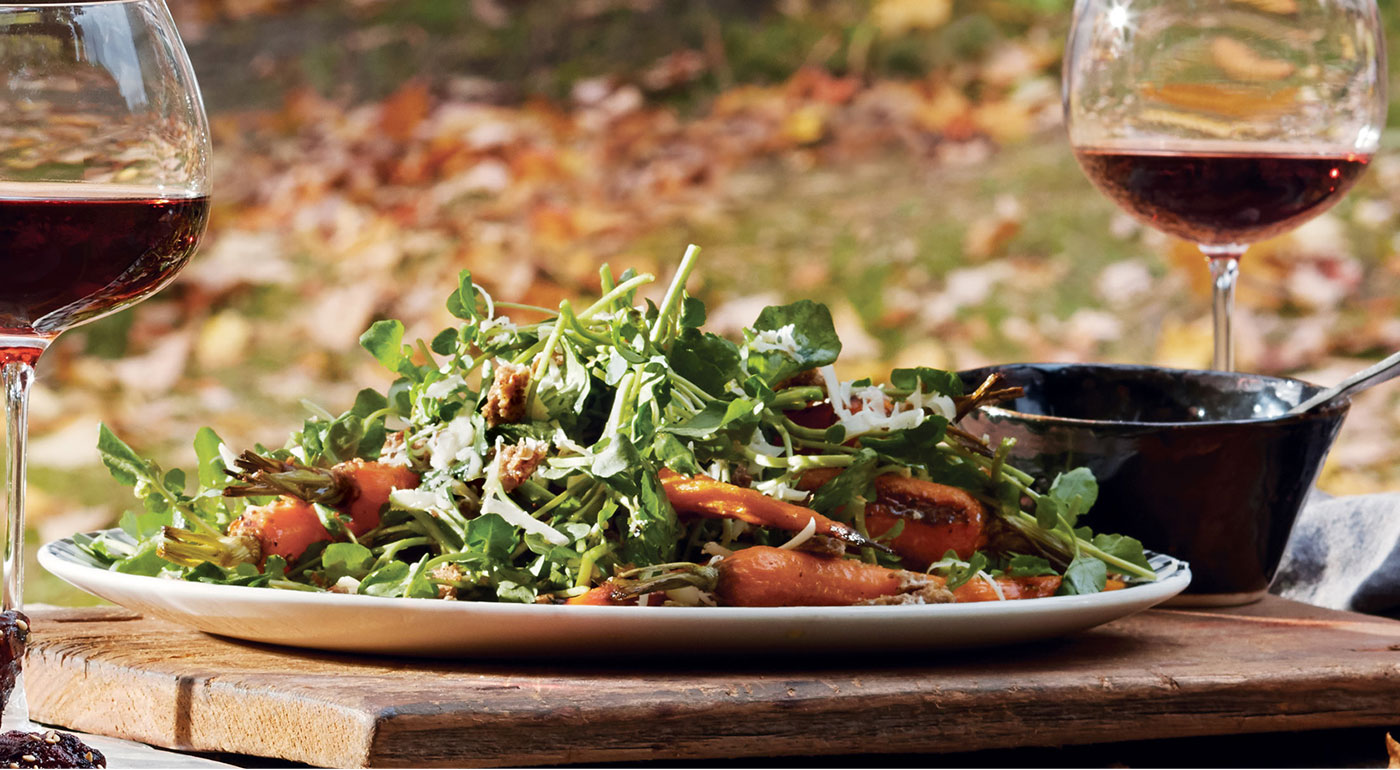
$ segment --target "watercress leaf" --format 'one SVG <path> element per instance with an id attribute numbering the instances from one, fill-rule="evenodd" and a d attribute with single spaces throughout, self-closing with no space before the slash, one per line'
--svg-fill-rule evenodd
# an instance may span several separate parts
<path id="1" fill-rule="evenodd" d="M 1128 536 L 1113 534 L 1099 534 L 1092 538 L 1093 545 L 1108 554 L 1133 564 L 1150 570 L 1151 566 L 1146 556 L 1141 542 L 1134 538 Z"/>
<path id="2" fill-rule="evenodd" d="M 469 270 L 464 270 L 459 273 L 457 289 L 449 295 L 446 304 L 447 309 L 454 317 L 465 320 L 478 319 L 483 317 L 477 308 L 477 293 Z"/>
<path id="3" fill-rule="evenodd" d="M 388 400 L 384 395 L 372 388 L 366 388 L 359 391 L 349 412 L 362 418 L 366 418 L 388 406 Z"/>
<path id="4" fill-rule="evenodd" d="M 327 581 L 333 584 L 341 578 L 347 576 L 357 579 L 363 578 L 369 571 L 375 560 L 373 553 L 366 547 L 356 543 L 339 542 L 328 545 L 322 555 L 321 559 Z"/>
<path id="5" fill-rule="evenodd" d="M 877 453 L 869 449 L 861 449 L 852 464 L 841 473 L 818 488 L 811 501 L 811 507 L 820 513 L 834 518 L 840 516 L 840 511 L 858 497 L 872 501 L 875 497 L 874 483 L 878 461 Z"/>
<path id="6" fill-rule="evenodd" d="M 706 308 L 703 301 L 693 297 L 685 296 L 682 301 L 679 323 L 682 328 L 698 328 L 703 326 L 706 320 Z"/>
<path id="7" fill-rule="evenodd" d="M 538 591 L 532 586 L 509 580 L 501 580 L 496 587 L 496 596 L 499 601 L 527 604 L 534 603 L 538 595 Z"/>
<path id="8" fill-rule="evenodd" d="M 1014 577 L 1028 577 L 1054 575 L 1059 574 L 1046 559 L 1040 556 L 1025 554 L 1016 554 L 1011 557 L 1007 566 L 1007 573 Z"/>
<path id="9" fill-rule="evenodd" d="M 387 319 L 374 322 L 360 337 L 360 344 L 369 352 L 387 369 L 394 372 L 399 372 L 401 365 L 406 362 L 403 341 L 405 330 L 403 323 L 396 319 Z"/>
<path id="10" fill-rule="evenodd" d="M 808 300 L 802 300 L 788 305 L 766 307 L 760 313 L 753 327 L 755 332 L 780 331 L 791 325 L 795 350 L 768 350 L 761 352 L 753 350 L 752 340 L 746 344 L 748 371 L 759 376 L 771 386 L 801 371 L 834 363 L 839 355 L 841 344 L 827 306 Z"/>
<path id="11" fill-rule="evenodd" d="M 957 589 L 975 577 L 988 566 L 988 557 L 980 551 L 976 551 L 968 561 L 965 566 L 961 564 L 956 564 L 948 571 L 946 587 L 951 590 Z M 952 553 L 952 557 L 956 558 L 956 554 Z"/>
<path id="12" fill-rule="evenodd" d="M 654 564 L 674 561 L 680 530 L 679 520 L 665 493 L 656 472 L 644 464 L 635 474 L 636 495 L 624 496 L 624 505 L 628 511 L 628 521 L 622 532 L 622 546 L 620 554 L 623 561 L 638 564 Z"/>
<path id="13" fill-rule="evenodd" d="M 954 397 L 963 395 L 963 386 L 960 378 L 956 373 L 927 367 L 895 369 L 890 373 L 890 384 L 901 390 L 910 390 L 921 389 L 924 394 L 937 393 L 945 396 Z"/>
<path id="14" fill-rule="evenodd" d="M 121 529 L 136 540 L 143 540 L 157 533 L 165 526 L 173 526 L 175 522 L 170 508 L 139 511 L 129 511 L 123 513 L 119 520 L 118 525 Z"/>
<path id="15" fill-rule="evenodd" d="M 824 432 L 823 439 L 829 443 L 836 444 L 840 444 L 844 443 L 846 435 L 846 430 L 844 425 L 837 423 L 828 427 Z"/>
<path id="16" fill-rule="evenodd" d="M 1065 595 L 1091 594 L 1103 591 L 1106 584 L 1107 570 L 1106 564 L 1097 558 L 1081 555 L 1073 559 L 1066 569 L 1058 594 Z"/>
<path id="17" fill-rule="evenodd" d="M 451 328 L 441 330 L 438 334 L 434 336 L 430 343 L 430 349 L 439 355 L 448 356 L 452 355 L 456 350 L 460 337 L 460 333 L 457 329 Z"/>
<path id="18" fill-rule="evenodd" d="M 761 403 L 752 399 L 744 398 L 736 398 L 729 402 L 719 401 L 712 402 L 680 424 L 666 427 L 664 431 L 680 436 L 696 438 L 706 438 L 728 428 L 757 425 L 758 420 L 757 411 L 761 409 Z"/>
<path id="19" fill-rule="evenodd" d="M 361 580 L 357 593 L 365 595 L 395 597 L 404 595 L 411 568 L 408 564 L 398 561 L 391 561 L 383 566 L 370 572 Z"/>
<path id="20" fill-rule="evenodd" d="M 658 433 L 653 445 L 653 456 L 666 467 L 678 473 L 689 475 L 694 475 L 702 472 L 693 452 L 674 435 L 668 432 Z"/>
<path id="21" fill-rule="evenodd" d="M 1059 524 L 1065 505 L 1058 499 L 1049 495 L 1042 495 L 1036 503 L 1035 514 L 1038 526 L 1046 530 L 1053 530 Z"/>
<path id="22" fill-rule="evenodd" d="M 740 349 L 734 343 L 722 337 L 692 328 L 684 328 L 668 350 L 668 360 L 671 367 L 678 375 L 693 383 L 712 396 L 725 397 L 728 383 L 742 378 Z"/>
<path id="23" fill-rule="evenodd" d="M 1098 496 L 1098 486 L 1093 474 L 1088 468 L 1080 467 L 1058 475 L 1053 482 L 1048 494 L 1062 505 L 1060 512 L 1068 525 L 1074 526 L 1079 516 L 1090 510 Z"/>
<path id="24" fill-rule="evenodd" d="M 920 424 L 911 428 L 890 432 L 882 435 L 868 434 L 860 438 L 860 446 L 872 449 L 886 456 L 906 464 L 917 465 L 929 465 L 937 455 L 936 447 L 945 435 L 948 421 L 940 416 L 926 415 Z"/>
<path id="25" fill-rule="evenodd" d="M 629 470 L 634 469 L 641 463 L 641 457 L 635 446 L 624 436 L 614 435 L 598 442 L 593 448 L 594 452 L 590 467 L 592 474 L 599 478 L 608 479 L 625 476 Z M 634 489 L 628 489 L 623 494 L 635 493 Z"/>
<path id="26" fill-rule="evenodd" d="M 321 524 L 332 537 L 345 537 L 348 531 L 347 523 L 340 513 L 334 508 L 320 503 L 314 503 L 313 508 Z"/>
<path id="27" fill-rule="evenodd" d="M 413 567 L 405 585 L 404 596 L 411 598 L 427 598 L 434 599 L 438 597 L 437 585 L 431 580 L 427 573 L 428 555 L 424 555 Z"/>

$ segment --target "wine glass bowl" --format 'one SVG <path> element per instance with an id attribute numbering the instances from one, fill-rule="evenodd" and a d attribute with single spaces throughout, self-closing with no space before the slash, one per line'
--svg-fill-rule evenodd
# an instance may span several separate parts
<path id="1" fill-rule="evenodd" d="M 1197 243 L 1209 260 L 1214 278 L 1215 368 L 1233 369 L 1230 321 L 1237 261 L 1251 243 L 1285 233 L 1335 204 L 1362 174 L 1379 143 L 1386 112 L 1384 39 L 1375 0 L 1078 0 L 1063 67 L 1065 112 L 1070 142 L 1085 173 L 1102 192 L 1130 214 L 1156 229 Z"/>
<path id="2" fill-rule="evenodd" d="M 158 0 L 110 0 L 106 2 L 0 4 L 0 107 L 7 117 L 0 123 L 0 275 L 0 348 L 31 357 L 61 331 L 121 309 L 150 295 L 173 279 L 197 245 L 207 219 L 209 142 L 207 124 L 194 77 L 166 7 Z"/>
<path id="3" fill-rule="evenodd" d="M 25 455 L 28 393 L 38 358 L 60 332 L 141 301 L 169 283 L 190 258 L 203 233 L 209 212 L 209 130 L 195 76 L 170 14 L 162 0 L 90 0 L 83 2 L 0 2 L 0 234 L 0 383 L 5 388 L 8 480 L 3 602 L 5 610 L 22 607 Z"/>

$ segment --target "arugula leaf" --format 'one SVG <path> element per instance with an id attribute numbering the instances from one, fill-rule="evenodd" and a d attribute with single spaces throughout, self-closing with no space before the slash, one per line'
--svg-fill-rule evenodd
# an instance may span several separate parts
<path id="1" fill-rule="evenodd" d="M 481 554 L 492 561 L 501 562 L 509 562 L 516 540 L 516 528 L 499 515 L 494 513 L 487 513 L 468 520 L 466 528 L 465 550 L 474 554 Z"/>
<path id="2" fill-rule="evenodd" d="M 229 478 L 223 457 L 218 450 L 224 441 L 209 427 L 202 427 L 197 431 L 193 446 L 196 454 L 199 484 L 206 488 L 222 489 L 227 485 Z"/>
<path id="3" fill-rule="evenodd" d="M 113 433 L 104 423 L 100 423 L 97 447 L 103 463 L 115 479 L 126 486 L 135 486 L 140 479 L 150 478 L 151 473 L 148 462 L 137 454 L 124 442 Z"/>
<path id="4" fill-rule="evenodd" d="M 834 363 L 842 348 L 829 309 L 824 305 L 807 299 L 786 305 L 765 307 L 760 313 L 753 327 L 754 331 L 777 331 L 792 325 L 792 335 L 797 347 L 795 352 L 776 350 L 757 352 L 752 349 L 752 342 L 746 343 L 748 371 L 759 375 L 769 387 L 804 370 Z"/>

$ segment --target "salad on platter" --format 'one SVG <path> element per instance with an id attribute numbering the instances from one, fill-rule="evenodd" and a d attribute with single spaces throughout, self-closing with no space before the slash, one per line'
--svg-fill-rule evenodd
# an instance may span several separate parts
<path id="1" fill-rule="evenodd" d="M 688 248 L 659 304 L 636 299 L 653 275 L 601 271 L 602 296 L 585 308 L 563 301 L 556 310 L 495 300 L 464 271 L 446 306 L 462 323 L 409 345 L 399 320 L 376 321 L 361 337 L 362 346 L 398 377 L 385 393 L 368 388 L 338 417 L 318 407 L 283 447 L 232 451 L 211 428 L 201 429 L 193 440 L 198 462 L 192 478 L 139 455 L 103 425 L 98 448 L 113 477 L 133 487 L 140 506 L 121 517 L 120 530 L 73 536 L 72 543 L 112 571 L 206 583 L 421 599 L 601 605 L 796 606 L 1001 601 L 1124 589 L 1156 578 L 1138 540 L 1076 526 L 1098 493 L 1087 468 L 1037 480 L 1007 463 L 1009 443 L 993 445 L 956 427 L 963 414 L 1016 393 L 991 379 L 966 392 L 957 374 L 929 368 L 894 369 L 884 383 L 839 380 L 834 368 L 842 347 L 826 307 L 808 300 L 765 308 L 738 342 L 704 331 L 705 306 L 684 291 L 700 250 Z"/>

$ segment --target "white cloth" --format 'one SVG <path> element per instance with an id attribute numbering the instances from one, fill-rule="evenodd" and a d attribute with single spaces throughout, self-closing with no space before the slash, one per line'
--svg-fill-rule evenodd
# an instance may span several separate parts
<path id="1" fill-rule="evenodd" d="M 1271 590 L 1283 597 L 1322 607 L 1372 613 L 1400 612 L 1400 492 L 1343 497 L 1313 496 L 1299 514 Z"/>

